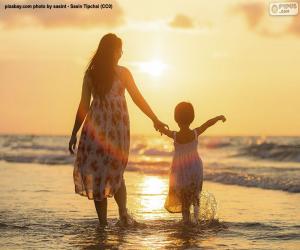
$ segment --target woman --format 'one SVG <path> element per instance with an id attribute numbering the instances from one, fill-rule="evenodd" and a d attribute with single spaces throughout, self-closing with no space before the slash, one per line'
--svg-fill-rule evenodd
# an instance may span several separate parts
<path id="1" fill-rule="evenodd" d="M 125 184 L 123 175 L 128 159 L 130 139 L 129 117 L 124 93 L 126 88 L 135 104 L 152 120 L 156 130 L 166 125 L 159 120 L 153 112 L 139 91 L 130 72 L 127 68 L 117 65 L 122 53 L 122 41 L 114 34 L 110 33 L 102 37 L 97 50 L 90 62 L 84 76 L 81 99 L 77 112 L 74 126 L 71 138 L 69 144 L 69 150 L 73 155 L 76 145 L 76 134 L 84 121 L 74 165 L 73 177 L 75 186 L 75 192 L 88 198 L 94 200 L 95 206 L 101 226 L 107 224 L 107 197 L 114 196 L 119 208 L 119 214 L 121 222 L 126 223 L 128 218 L 126 203 L 127 197 Z M 91 96 L 94 97 L 90 105 Z"/>

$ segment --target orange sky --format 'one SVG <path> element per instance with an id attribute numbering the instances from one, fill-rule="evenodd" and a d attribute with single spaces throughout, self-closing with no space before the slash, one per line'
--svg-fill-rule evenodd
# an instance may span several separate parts
<path id="1" fill-rule="evenodd" d="M 83 73 L 89 58 L 97 47 L 100 39 L 106 32 L 114 32 L 123 39 L 123 56 L 119 63 L 130 69 L 142 93 L 159 118 L 170 125 L 171 129 L 177 129 L 176 124 L 173 120 L 173 109 L 177 103 L 184 100 L 192 102 L 195 108 L 196 116 L 193 126 L 197 126 L 214 116 L 224 114 L 228 119 L 226 123 L 217 125 L 208 131 L 206 135 L 300 135 L 300 100 L 298 96 L 300 92 L 300 16 L 292 17 L 269 16 L 268 9 L 269 1 L 223 1 L 214 2 L 193 0 L 187 1 L 147 1 L 123 0 L 118 2 L 106 1 L 113 4 L 113 10 L 26 10 L 5 10 L 1 3 L 0 28 L 0 108 L 0 133 L 67 134 L 71 132 L 80 96 Z M 130 114 L 132 134 L 156 134 L 149 119 L 142 114 L 127 95 Z"/>

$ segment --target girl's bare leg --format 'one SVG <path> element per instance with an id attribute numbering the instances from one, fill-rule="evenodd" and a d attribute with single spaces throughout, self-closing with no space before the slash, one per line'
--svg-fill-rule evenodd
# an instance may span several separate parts
<path id="1" fill-rule="evenodd" d="M 200 201 L 199 198 L 198 199 L 197 198 L 193 204 L 194 212 L 194 219 L 197 224 L 199 220 Z"/>
<path id="2" fill-rule="evenodd" d="M 189 223 L 190 221 L 190 204 L 189 204 L 184 201 L 182 203 L 182 214 L 183 222 L 185 223 Z"/>
<path id="3" fill-rule="evenodd" d="M 186 209 L 182 211 L 182 216 L 184 224 L 185 223 L 189 223 L 190 221 L 190 213 L 188 209 Z"/>
<path id="4" fill-rule="evenodd" d="M 94 200 L 94 202 L 98 217 L 100 225 L 107 225 L 107 198 L 104 198 L 104 199 L 100 201 Z"/>

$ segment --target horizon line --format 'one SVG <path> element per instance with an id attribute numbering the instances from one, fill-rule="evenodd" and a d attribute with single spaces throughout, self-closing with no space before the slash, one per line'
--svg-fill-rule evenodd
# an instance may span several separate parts
<path id="1" fill-rule="evenodd" d="M 274 134 L 210 134 L 206 135 L 202 135 L 202 136 L 213 137 L 259 137 L 300 137 L 300 134 Z M 58 136 L 64 137 L 68 137 L 72 135 L 70 134 L 57 134 L 37 133 L 10 133 L 0 132 L 0 136 L 53 136 L 60 137 Z M 133 133 L 129 135 L 132 136 L 155 136 L 154 134 L 146 133 Z M 80 133 L 78 133 L 77 136 L 80 136 Z M 158 136 L 161 136 L 159 133 Z"/>

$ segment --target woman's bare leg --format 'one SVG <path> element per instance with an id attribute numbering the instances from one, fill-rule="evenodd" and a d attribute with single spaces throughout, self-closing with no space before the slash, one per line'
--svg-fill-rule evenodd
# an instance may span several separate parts
<path id="1" fill-rule="evenodd" d="M 119 215 L 121 219 L 123 216 L 127 216 L 127 194 L 126 187 L 124 179 L 123 180 L 120 187 L 116 193 L 115 192 L 114 198 L 119 208 Z"/>
<path id="2" fill-rule="evenodd" d="M 100 201 L 94 200 L 94 202 L 98 217 L 100 225 L 107 225 L 107 198 L 104 198 L 104 199 Z"/>

